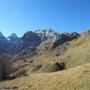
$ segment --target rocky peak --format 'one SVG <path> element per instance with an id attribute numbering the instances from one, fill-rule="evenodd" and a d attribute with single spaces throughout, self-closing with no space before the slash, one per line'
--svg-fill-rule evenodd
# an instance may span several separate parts
<path id="1" fill-rule="evenodd" d="M 56 52 L 63 53 L 61 52 L 65 52 L 64 51 L 68 46 L 70 42 L 71 41 L 75 39 L 75 41 L 78 37 L 79 39 L 80 34 L 75 32 L 70 32 L 72 33 L 65 33 L 61 34 L 58 38 L 55 39 L 57 40 L 48 39 L 42 42 L 39 46 L 38 48 L 37 46 L 37 50 L 41 53 L 46 52 L 51 49 L 54 50 L 55 48 Z M 58 48 L 57 49 L 57 47 L 58 47 Z"/>
<path id="2" fill-rule="evenodd" d="M 1 33 L 3 32 L 0 32 L 0 41 L 6 41 L 6 37 Z"/>
<path id="3" fill-rule="evenodd" d="M 14 33 L 11 34 L 12 37 L 17 37 L 15 38 L 19 37 Z"/>
<path id="4" fill-rule="evenodd" d="M 29 31 L 25 33 L 22 38 L 21 38 L 23 42 L 25 42 L 29 40 L 29 41 L 33 40 L 37 40 L 41 38 L 35 33 L 31 31 Z"/>
<path id="5" fill-rule="evenodd" d="M 53 40 L 57 38 L 60 34 L 56 32 L 55 32 L 51 29 L 45 29 L 43 30 L 36 30 L 35 33 L 36 33 L 40 36 L 42 41 L 44 41 L 48 39 L 53 39 Z"/>
<path id="6" fill-rule="evenodd" d="M 53 33 L 55 32 L 51 29 L 44 29 L 42 30 L 37 30 L 34 32 L 39 33 Z"/>
<path id="7" fill-rule="evenodd" d="M 10 39 L 15 39 L 19 37 L 14 33 L 13 33 L 7 38 Z"/>
<path id="8" fill-rule="evenodd" d="M 72 32 L 68 33 L 63 33 L 62 32 L 61 37 L 66 37 L 72 40 L 77 38 L 81 35 L 79 33 L 75 32 Z"/>
<path id="9" fill-rule="evenodd" d="M 10 41 L 12 43 L 16 43 L 16 45 L 19 41 L 19 37 L 14 33 L 13 33 L 7 38 L 9 42 Z"/>

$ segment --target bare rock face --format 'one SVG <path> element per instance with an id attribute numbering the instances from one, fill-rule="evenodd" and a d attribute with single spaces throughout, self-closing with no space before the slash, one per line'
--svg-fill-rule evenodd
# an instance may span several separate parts
<path id="1" fill-rule="evenodd" d="M 32 42 L 33 43 L 38 40 L 40 40 L 40 37 L 35 33 L 31 31 L 29 31 L 25 33 L 22 38 L 21 37 L 22 42 L 27 42 L 28 40 Z"/>
<path id="2" fill-rule="evenodd" d="M 69 41 L 71 41 L 75 39 L 75 41 L 78 37 L 79 39 L 80 34 L 76 33 L 77 32 L 74 32 L 70 33 L 64 33 L 60 35 L 62 36 L 58 37 L 60 38 L 56 40 L 53 45 L 54 47 L 54 48 L 65 43 Z"/>
<path id="3" fill-rule="evenodd" d="M 1 32 L 0 35 L 0 53 L 8 53 L 14 56 L 17 55 L 21 55 L 27 57 L 25 56 L 30 56 L 30 57 L 37 54 L 37 53 L 41 53 L 46 52 L 51 49 L 56 49 L 58 46 L 59 52 L 61 49 L 61 52 L 64 51 L 64 48 L 67 48 L 69 44 L 69 42 L 75 39 L 75 40 L 81 35 L 75 32 L 69 33 L 58 34 L 60 33 L 55 32 L 51 29 L 46 30 L 46 29 L 44 30 L 38 30 L 34 32 L 30 31 L 26 32 L 21 38 L 18 38 L 16 34 L 13 33 L 12 35 L 7 38 L 5 37 L 4 36 Z M 58 51 L 57 49 L 56 51 Z"/>
<path id="4" fill-rule="evenodd" d="M 55 32 L 51 29 L 46 29 L 42 30 L 36 30 L 35 33 L 40 36 L 42 42 L 43 41 L 44 41 L 48 39 L 53 39 L 53 41 L 56 40 L 56 39 L 60 34 L 56 32 Z"/>
<path id="5" fill-rule="evenodd" d="M 51 50 L 56 50 L 56 52 L 62 53 L 63 52 L 67 49 L 70 43 L 70 41 L 75 40 L 80 37 L 80 34 L 76 33 L 77 32 L 73 32 L 71 33 L 64 33 L 57 37 L 56 40 L 50 39 L 48 39 L 40 44 L 39 47 L 37 47 L 38 52 L 41 53 L 47 52 L 48 50 L 53 49 Z"/>
<path id="6" fill-rule="evenodd" d="M 14 33 L 11 34 L 11 35 L 7 37 L 7 40 L 12 43 L 17 44 L 19 42 L 20 38 Z"/>
<path id="7" fill-rule="evenodd" d="M 6 38 L 2 33 L 1 31 L 0 34 L 0 41 L 6 41 L 7 39 Z"/>
<path id="8" fill-rule="evenodd" d="M 36 54 L 37 54 L 37 47 L 42 43 L 47 40 L 54 42 L 60 34 L 55 32 L 50 29 L 48 30 L 38 30 L 34 32 L 30 31 L 26 32 L 23 36 L 22 38 L 21 36 L 20 42 L 16 47 L 15 51 L 17 51 L 14 53 L 18 53 L 18 52 L 25 56 L 32 56 Z"/>
<path id="9" fill-rule="evenodd" d="M 16 45 L 15 52 L 15 54 L 22 53 L 20 54 L 27 55 L 28 53 L 32 53 L 30 52 L 34 53 L 35 51 L 36 46 L 38 46 L 40 44 L 41 40 L 39 36 L 35 33 L 31 31 L 26 32 L 23 36 L 23 37 L 20 38 L 20 42 Z"/>

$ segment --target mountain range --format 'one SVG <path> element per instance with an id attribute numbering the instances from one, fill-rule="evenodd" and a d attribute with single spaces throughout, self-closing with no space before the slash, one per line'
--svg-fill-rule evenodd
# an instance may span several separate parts
<path id="1" fill-rule="evenodd" d="M 17 37 L 17 35 L 15 34 L 10 35 L 12 36 L 6 37 L 1 33 L 0 46 L 0 52 L 1 50 L 0 57 L 0 62 L 1 60 L 0 67 L 0 89 L 5 88 L 24 90 L 90 90 L 90 44 L 90 30 L 88 30 L 85 32 L 79 33 L 75 32 L 61 33 L 62 34 L 52 31 L 54 30 L 48 29 L 50 30 L 36 30 L 35 32 L 29 31 L 25 33 L 24 34 L 22 37 Z"/>
<path id="2" fill-rule="evenodd" d="M 54 30 L 48 29 L 49 30 L 44 29 L 46 30 L 36 30 L 35 32 L 29 31 L 25 33 L 24 34 L 22 37 L 18 37 L 15 33 L 12 33 L 10 36 L 6 37 L 0 32 L 0 52 L 3 53 L 7 53 L 14 56 L 20 54 L 18 55 L 22 54 L 25 55 L 29 54 L 33 55 L 31 54 L 37 53 L 38 49 L 39 51 L 42 50 L 43 52 L 44 48 L 46 51 L 47 47 L 48 49 L 50 45 L 48 44 L 54 44 L 52 43 L 58 44 L 62 44 L 68 41 L 70 41 L 80 36 L 81 35 L 75 32 L 69 33 L 65 33 L 61 34 L 53 31 Z M 12 51 L 13 49 L 13 53 Z"/>

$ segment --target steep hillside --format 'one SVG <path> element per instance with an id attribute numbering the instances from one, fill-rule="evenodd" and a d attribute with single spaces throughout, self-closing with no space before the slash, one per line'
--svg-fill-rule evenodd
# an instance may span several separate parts
<path id="1" fill-rule="evenodd" d="M 86 31 L 88 32 L 81 33 L 81 35 L 80 35 L 77 33 L 65 33 L 61 35 L 53 42 L 53 40 L 49 39 L 43 42 L 36 48 L 37 54 L 31 57 L 30 56 L 26 58 L 21 56 L 20 55 L 18 59 L 17 56 L 14 62 L 13 62 L 16 66 L 17 72 L 11 74 L 13 77 L 13 75 L 15 76 L 13 80 L 10 80 L 3 82 L 0 83 L 0 88 L 19 88 L 19 90 L 90 90 L 90 30 Z M 28 41 L 32 38 L 28 38 L 26 33 L 26 37 L 27 39 L 23 41 L 29 40 Z M 24 71 L 25 68 L 25 73 Z M 23 74 L 24 73 L 26 74 Z"/>
<path id="2" fill-rule="evenodd" d="M 2 87 L 7 88 L 16 88 L 20 90 L 90 90 L 90 64 L 86 64 L 86 65 L 79 66 L 75 68 L 69 69 L 67 70 L 54 73 L 37 74 L 32 74 L 28 76 L 23 77 L 15 79 L 16 80 L 11 80 L 4 82 L 0 83 L 0 89 L 2 89 Z"/>
<path id="3" fill-rule="evenodd" d="M 65 53 L 63 57 L 63 58 L 66 62 L 67 68 L 74 67 L 78 65 L 81 65 L 86 63 L 90 63 L 90 30 L 86 31 L 88 32 L 82 33 L 81 37 L 77 40 L 72 42 L 72 44 L 71 45 Z"/>
<path id="4" fill-rule="evenodd" d="M 58 36 L 58 39 L 53 42 L 54 41 L 50 40 L 49 39 L 41 43 L 38 48 L 38 54 L 35 56 L 31 58 L 27 58 L 26 60 L 30 63 L 26 66 L 27 70 L 27 71 L 29 74 L 32 73 L 33 69 L 35 73 L 36 72 L 37 72 L 39 73 L 44 71 L 46 72 L 50 71 L 48 69 L 52 67 L 53 68 L 55 67 L 53 66 L 55 63 L 59 63 L 61 66 L 63 62 L 63 69 L 65 69 L 67 65 L 66 60 L 64 57 L 64 53 L 68 50 L 70 50 L 67 48 L 71 47 L 69 46 L 73 44 L 71 43 L 76 43 L 78 39 L 79 35 L 80 36 L 79 34 L 74 32 L 75 33 L 66 33 L 62 34 L 59 38 Z M 39 67 L 40 65 L 40 69 Z M 38 66 L 38 70 L 37 68 Z M 59 70 L 61 70 L 60 68 Z"/>

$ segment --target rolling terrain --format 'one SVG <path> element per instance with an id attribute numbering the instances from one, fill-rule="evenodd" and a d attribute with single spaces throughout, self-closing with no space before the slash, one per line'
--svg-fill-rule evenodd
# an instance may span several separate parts
<path id="1" fill-rule="evenodd" d="M 55 39 L 55 41 L 54 42 L 52 38 L 44 40 L 46 41 L 41 42 L 39 46 L 36 47 L 35 52 L 35 56 L 34 54 L 31 58 L 30 54 L 26 55 L 28 52 L 28 50 L 25 50 L 26 53 L 24 57 L 22 57 L 14 58 L 14 65 L 19 68 L 21 69 L 19 70 L 24 69 L 26 71 L 24 75 L 22 72 L 20 76 L 16 70 L 16 72 L 11 74 L 12 77 L 14 77 L 14 79 L 0 82 L 0 89 L 5 88 L 15 88 L 15 87 L 20 90 L 90 90 L 90 30 L 89 30 L 85 32 L 80 34 L 80 35 L 74 32 L 75 33 L 67 33 L 63 34 Z M 16 69 L 18 70 L 20 69 Z"/>

